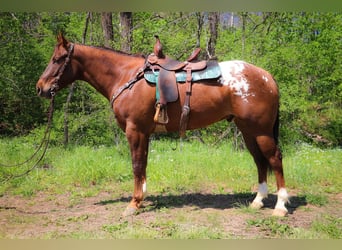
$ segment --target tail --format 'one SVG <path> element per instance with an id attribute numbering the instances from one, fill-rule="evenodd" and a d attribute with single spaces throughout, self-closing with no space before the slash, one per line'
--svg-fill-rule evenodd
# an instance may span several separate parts
<path id="1" fill-rule="evenodd" d="M 276 158 L 277 156 L 280 160 L 282 159 L 282 155 L 280 149 L 278 145 L 279 143 L 279 105 L 278 107 L 276 117 L 275 124 L 274 122 L 273 129 L 273 136 L 276 146 Z M 269 163 L 267 169 L 268 170 L 268 174 L 271 175 L 273 173 L 273 169 L 271 165 Z"/>
<path id="2" fill-rule="evenodd" d="M 279 143 L 279 106 L 278 106 L 276 118 L 273 128 L 273 135 L 276 145 L 280 144 Z"/>

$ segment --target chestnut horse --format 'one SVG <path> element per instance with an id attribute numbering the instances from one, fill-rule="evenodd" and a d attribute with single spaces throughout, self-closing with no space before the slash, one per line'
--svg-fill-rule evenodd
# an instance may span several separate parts
<path id="1" fill-rule="evenodd" d="M 157 132 L 161 128 L 154 121 L 156 98 L 156 87 L 148 83 L 142 75 L 142 69 L 146 61 L 144 57 L 125 53 L 103 48 L 71 43 L 61 35 L 57 35 L 57 42 L 51 59 L 47 67 L 36 84 L 36 89 L 39 96 L 51 98 L 60 90 L 76 80 L 86 81 L 111 102 L 118 125 L 125 132 L 130 148 L 134 178 L 134 189 L 132 199 L 122 215 L 126 216 L 134 214 L 142 204 L 146 188 L 146 172 L 149 141 L 150 135 Z M 202 81 L 193 83 L 191 97 L 191 109 L 187 127 L 188 130 L 201 128 L 222 120 L 234 121 L 242 134 L 248 149 L 253 157 L 258 169 L 258 191 L 255 198 L 251 204 L 252 208 L 262 208 L 263 200 L 268 195 L 267 180 L 268 169 L 274 172 L 277 186 L 277 202 L 272 215 L 284 216 L 288 213 L 285 205 L 288 200 L 288 194 L 285 187 L 281 154 L 277 145 L 279 120 L 279 92 L 275 81 L 268 71 L 242 61 L 226 61 L 218 63 L 222 73 L 219 79 Z M 167 132 L 179 131 L 180 125 L 180 118 L 185 97 L 185 84 L 179 84 L 179 97 L 177 101 L 168 104 L 167 112 L 169 117 L 169 121 L 164 128 Z"/>

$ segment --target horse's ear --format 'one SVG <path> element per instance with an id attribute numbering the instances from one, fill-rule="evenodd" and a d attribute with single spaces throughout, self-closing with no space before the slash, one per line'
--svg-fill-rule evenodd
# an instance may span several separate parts
<path id="1" fill-rule="evenodd" d="M 57 36 L 57 40 L 58 44 L 61 44 L 65 47 L 67 47 L 68 42 L 61 32 L 59 32 Z"/>

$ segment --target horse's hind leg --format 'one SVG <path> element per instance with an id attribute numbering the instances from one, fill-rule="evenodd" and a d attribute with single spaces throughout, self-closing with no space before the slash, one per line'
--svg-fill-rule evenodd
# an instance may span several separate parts
<path id="1" fill-rule="evenodd" d="M 261 135 L 256 137 L 257 144 L 265 159 L 267 159 L 268 163 L 275 174 L 277 186 L 277 202 L 274 210 L 273 215 L 278 216 L 285 216 L 288 212 L 285 205 L 288 201 L 288 194 L 285 187 L 285 183 L 282 162 L 282 157 L 279 149 L 273 137 L 266 135 Z"/>
<path id="2" fill-rule="evenodd" d="M 267 173 L 268 167 L 269 165 L 267 160 L 263 155 L 259 148 L 255 138 L 244 133 L 243 132 L 243 136 L 247 147 L 253 157 L 254 161 L 257 166 L 258 172 L 258 183 L 259 183 L 257 195 L 253 201 L 250 206 L 253 208 L 258 209 L 262 208 L 264 206 L 263 201 L 264 198 L 267 198 L 268 194 L 267 179 Z"/>
<path id="3" fill-rule="evenodd" d="M 242 131 L 246 145 L 248 149 L 252 155 L 258 169 L 258 181 L 259 185 L 257 194 L 255 198 L 251 204 L 251 207 L 259 209 L 264 206 L 262 200 L 267 197 L 268 193 L 267 182 L 267 174 L 268 170 L 273 171 L 275 175 L 276 179 L 278 193 L 278 197 L 276 205 L 274 210 L 273 215 L 278 216 L 284 216 L 287 214 L 287 210 L 285 206 L 286 202 L 288 202 L 288 196 L 287 192 L 285 188 L 285 184 L 282 165 L 282 161 L 280 151 L 275 142 L 274 138 L 271 136 L 259 136 L 255 137 L 246 133 Z"/>

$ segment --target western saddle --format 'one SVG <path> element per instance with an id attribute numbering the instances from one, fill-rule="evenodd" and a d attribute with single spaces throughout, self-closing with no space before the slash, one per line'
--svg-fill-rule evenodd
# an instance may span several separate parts
<path id="1" fill-rule="evenodd" d="M 182 62 L 173 59 L 165 55 L 162 50 L 162 45 L 158 36 L 155 36 L 156 40 L 153 53 L 148 56 L 147 61 L 149 68 L 153 71 L 159 71 L 158 81 L 156 87 L 159 94 L 159 99 L 156 104 L 156 112 L 153 120 L 158 124 L 164 125 L 167 124 L 169 119 L 167 113 L 167 103 L 176 101 L 179 95 L 176 77 L 176 72 L 182 71 L 186 71 L 186 82 L 185 80 L 186 87 L 185 100 L 182 111 L 180 122 L 180 135 L 182 138 L 185 134 L 189 117 L 190 109 L 190 99 L 192 88 L 192 71 L 197 71 L 205 69 L 207 66 L 207 61 L 198 61 L 197 58 L 201 48 L 196 48 L 186 61 Z"/>

